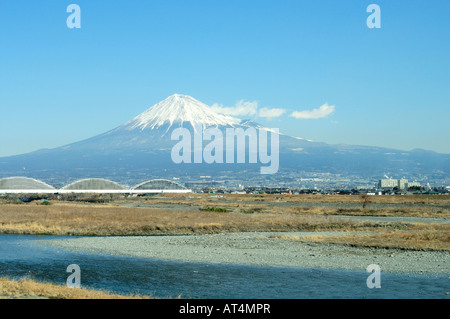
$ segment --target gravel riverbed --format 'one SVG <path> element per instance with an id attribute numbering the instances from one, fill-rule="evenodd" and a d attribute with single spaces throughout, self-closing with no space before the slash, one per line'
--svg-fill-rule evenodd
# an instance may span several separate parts
<path id="1" fill-rule="evenodd" d="M 267 266 L 286 266 L 312 268 L 360 270 L 365 271 L 368 265 L 375 264 L 380 266 L 382 272 L 399 273 L 432 274 L 450 274 L 450 256 L 449 252 L 431 251 L 414 251 L 394 249 L 361 248 L 339 245 L 316 243 L 302 243 L 297 241 L 281 240 L 272 237 L 280 235 L 294 235 L 298 236 L 319 235 L 334 235 L 338 233 L 330 232 L 298 233 L 251 232 L 247 233 L 230 233 L 199 235 L 156 236 L 104 237 L 87 237 L 64 239 L 54 239 L 41 241 L 46 244 L 74 251 L 100 253 L 122 256 L 140 257 L 193 262 L 245 264 Z"/>

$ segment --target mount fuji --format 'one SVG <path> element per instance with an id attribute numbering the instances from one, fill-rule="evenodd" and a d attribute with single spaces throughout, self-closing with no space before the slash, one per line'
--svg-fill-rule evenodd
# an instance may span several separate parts
<path id="1" fill-rule="evenodd" d="M 224 132 L 228 128 L 250 128 L 270 130 L 250 120 L 243 120 L 217 113 L 205 104 L 187 95 L 174 94 L 150 108 L 124 124 L 109 131 L 85 140 L 52 149 L 44 149 L 25 154 L 0 158 L 0 177 L 17 176 L 27 176 L 51 182 L 55 185 L 63 184 L 78 178 L 99 177 L 130 184 L 154 178 L 166 178 L 195 179 L 202 175 L 208 175 L 212 177 L 232 177 L 248 181 L 250 175 L 258 177 L 260 165 L 247 163 L 241 164 L 175 164 L 171 158 L 171 150 L 178 141 L 170 139 L 174 129 L 182 127 L 193 132 L 198 125 L 217 128 Z M 292 173 L 304 172 L 327 173 L 343 176 L 359 176 L 367 178 L 381 178 L 384 174 L 407 176 L 414 178 L 426 176 L 440 180 L 450 180 L 450 155 L 421 150 L 406 151 L 377 147 L 346 145 L 333 145 L 285 135 L 279 132 L 279 161 L 280 173 L 265 177 L 274 182 L 281 176 L 285 177 Z"/>

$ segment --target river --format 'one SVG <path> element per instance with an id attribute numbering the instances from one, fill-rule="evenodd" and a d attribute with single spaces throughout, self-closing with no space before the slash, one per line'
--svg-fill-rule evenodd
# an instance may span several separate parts
<path id="1" fill-rule="evenodd" d="M 0 235 L 0 276 L 9 276 L 15 278 L 29 278 L 64 285 L 69 274 L 65 271 L 69 264 L 78 264 L 81 269 L 81 283 L 83 287 L 106 290 L 124 294 L 135 293 L 163 298 L 174 298 L 179 296 L 183 298 L 206 299 L 302 299 L 316 298 L 375 299 L 393 298 L 448 299 L 450 288 L 449 274 L 422 275 L 381 273 L 381 288 L 368 288 L 366 282 L 369 274 L 363 271 L 286 267 L 279 267 L 171 261 L 152 258 L 122 257 L 96 253 L 82 253 L 54 247 L 43 243 L 63 237 L 17 235 Z"/>

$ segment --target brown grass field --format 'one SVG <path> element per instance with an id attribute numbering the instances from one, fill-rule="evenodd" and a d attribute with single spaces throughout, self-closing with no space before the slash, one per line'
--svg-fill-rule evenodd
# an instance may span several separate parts
<path id="1" fill-rule="evenodd" d="M 82 288 L 81 289 L 69 288 L 65 286 L 48 283 L 44 283 L 29 279 L 14 280 L 6 277 L 0 277 L 0 299 L 35 299 L 39 298 L 44 299 L 154 299 L 150 296 L 130 295 L 121 295 L 99 290 L 93 290 Z"/>
<path id="2" fill-rule="evenodd" d="M 171 203 L 186 203 L 187 199 L 195 201 L 210 201 L 214 200 L 221 201 L 252 202 L 261 203 L 282 202 L 299 203 L 303 202 L 326 203 L 359 203 L 362 205 L 366 200 L 370 203 L 387 204 L 399 204 L 412 205 L 416 204 L 437 205 L 450 205 L 450 195 L 393 195 L 377 196 L 355 195 L 312 195 L 304 194 L 300 195 L 278 194 L 204 194 L 193 193 L 189 194 L 166 194 L 150 199 L 156 203 L 165 203 L 170 199 Z M 216 197 L 221 195 L 225 197 Z M 147 200 L 143 198 L 139 200 Z"/>
<path id="3" fill-rule="evenodd" d="M 389 248 L 408 250 L 423 250 L 450 251 L 450 228 L 446 225 L 438 225 L 434 224 L 430 225 L 419 224 L 415 224 L 407 230 L 374 231 L 369 233 L 355 234 L 343 234 L 339 236 L 331 236 L 317 235 L 301 237 L 296 235 L 279 235 L 273 237 L 278 239 L 302 242 L 310 242 L 346 245 L 356 247 L 369 247 L 391 249 Z"/>
<path id="4" fill-rule="evenodd" d="M 105 205 L 82 205 L 62 203 L 56 203 L 50 206 L 40 206 L 31 204 L 23 205 L 0 205 L 0 233 L 7 234 L 62 235 L 78 235 L 103 236 L 175 234 L 262 231 L 308 231 L 337 229 L 346 230 L 367 229 L 367 227 L 376 227 L 371 223 L 362 223 L 354 221 L 343 222 L 330 216 L 292 213 L 258 213 L 242 213 L 238 210 L 229 212 L 187 211 L 173 209 L 120 207 Z"/>
<path id="5" fill-rule="evenodd" d="M 78 201 L 50 200 L 51 205 L 41 205 L 39 201 L 23 204 L 4 199 L 0 199 L 0 234 L 10 234 L 108 236 L 177 234 L 266 231 L 275 232 L 304 231 L 338 231 L 343 232 L 356 231 L 373 232 L 368 235 L 350 235 L 333 238 L 326 237 L 313 239 L 323 242 L 376 247 L 393 247 L 411 249 L 449 250 L 450 224 L 434 223 L 388 222 L 362 221 L 339 218 L 343 215 L 417 217 L 450 217 L 450 196 L 442 195 L 372 196 L 367 197 L 351 195 L 249 195 L 171 194 L 148 197 L 124 198 L 109 200 L 99 204 L 89 202 L 92 198 L 87 197 Z M 349 208 L 333 208 L 333 204 L 350 204 Z M 305 207 L 299 203 L 316 203 L 311 207 Z M 124 207 L 130 204 L 146 207 Z M 320 207 L 325 202 L 327 207 Z"/>

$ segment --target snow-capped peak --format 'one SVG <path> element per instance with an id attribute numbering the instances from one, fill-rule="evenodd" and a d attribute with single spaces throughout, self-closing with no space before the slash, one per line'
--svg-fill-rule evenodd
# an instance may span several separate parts
<path id="1" fill-rule="evenodd" d="M 217 113 L 205 104 L 187 95 L 175 94 L 156 104 L 133 119 L 124 125 L 131 129 L 139 129 L 143 130 L 147 128 L 152 129 L 157 128 L 162 125 L 169 124 L 169 127 L 176 123 L 181 125 L 185 122 L 190 122 L 191 125 L 200 124 L 208 126 L 216 126 L 221 125 L 225 126 L 229 125 L 233 126 L 238 124 L 242 121 L 239 119 Z"/>

